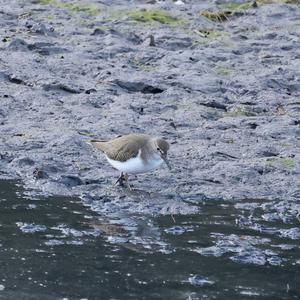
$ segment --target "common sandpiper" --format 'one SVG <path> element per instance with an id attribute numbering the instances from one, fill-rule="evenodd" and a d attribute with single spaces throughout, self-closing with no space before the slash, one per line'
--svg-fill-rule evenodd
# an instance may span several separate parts
<path id="1" fill-rule="evenodd" d="M 169 169 L 171 169 L 167 158 L 167 153 L 170 147 L 168 142 L 162 138 L 158 138 L 145 134 L 129 134 L 108 141 L 96 140 L 91 140 L 91 143 L 105 154 L 107 160 L 113 167 L 121 172 L 120 176 L 116 182 L 122 185 L 126 182 L 128 188 L 130 188 L 128 181 L 128 174 L 135 174 L 144 173 L 156 169 L 164 162 L 165 162 Z"/>

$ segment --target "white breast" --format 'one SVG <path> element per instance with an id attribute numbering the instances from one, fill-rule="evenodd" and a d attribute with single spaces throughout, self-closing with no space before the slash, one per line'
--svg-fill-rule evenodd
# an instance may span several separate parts
<path id="1" fill-rule="evenodd" d="M 124 162 L 113 160 L 106 156 L 106 158 L 111 165 L 116 169 L 120 171 L 125 173 L 129 173 L 133 174 L 142 173 L 156 169 L 163 161 L 160 157 L 159 155 L 155 156 L 150 159 L 145 163 L 141 158 L 141 152 L 140 150 L 137 156 L 137 157 L 132 158 Z"/>

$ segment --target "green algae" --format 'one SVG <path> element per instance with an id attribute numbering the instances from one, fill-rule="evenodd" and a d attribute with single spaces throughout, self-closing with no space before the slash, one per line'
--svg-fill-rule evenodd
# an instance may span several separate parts
<path id="1" fill-rule="evenodd" d="M 289 4 L 293 4 L 300 5 L 300 0 L 284 0 L 284 3 Z"/>
<path id="2" fill-rule="evenodd" d="M 138 22 L 156 22 L 167 25 L 172 25 L 174 26 L 178 25 L 182 25 L 186 22 L 185 21 L 168 13 L 167 11 L 161 10 L 135 10 L 127 12 L 127 15 L 134 20 Z"/>
<path id="3" fill-rule="evenodd" d="M 225 31 L 221 31 L 212 29 L 202 28 L 197 28 L 190 31 L 186 33 L 190 34 L 194 33 L 201 37 L 201 39 L 196 39 L 195 43 L 206 45 L 212 42 L 217 41 L 221 43 L 225 46 L 231 47 L 232 45 L 231 41 L 231 37 L 229 33 Z"/>
<path id="4" fill-rule="evenodd" d="M 215 39 L 223 36 L 224 34 L 223 32 L 210 29 L 201 28 L 199 29 L 194 30 L 195 34 L 196 33 L 202 37 L 210 39 Z"/>
<path id="5" fill-rule="evenodd" d="M 152 72 L 156 70 L 157 68 L 154 66 L 148 64 L 144 62 L 140 59 L 136 58 L 134 58 L 129 61 L 129 62 L 132 66 L 142 71 L 147 72 Z"/>
<path id="6" fill-rule="evenodd" d="M 234 71 L 233 68 L 228 67 L 224 66 L 225 67 L 217 67 L 216 72 L 219 75 L 224 76 L 228 76 L 232 75 Z"/>
<path id="7" fill-rule="evenodd" d="M 100 12 L 100 10 L 98 6 L 97 5 L 89 4 L 79 4 L 71 2 L 64 2 L 57 0 L 39 0 L 40 3 L 44 5 L 51 5 L 57 7 L 61 9 L 65 9 L 69 10 L 73 12 L 82 12 L 92 16 L 95 16 L 99 14 Z"/>
<path id="8" fill-rule="evenodd" d="M 281 164 L 287 168 L 289 168 L 290 169 L 295 167 L 296 165 L 296 160 L 288 158 L 282 158 L 280 161 Z"/>
<path id="9" fill-rule="evenodd" d="M 218 6 L 219 10 L 212 11 L 208 10 L 200 11 L 200 15 L 214 22 L 223 22 L 228 20 L 237 12 L 239 12 L 247 10 L 253 7 L 253 2 L 236 3 L 232 2 L 228 2 L 228 3 L 219 4 Z"/>
<path id="10" fill-rule="evenodd" d="M 300 4 L 300 0 L 258 0 L 257 3 L 258 5 L 275 4 L 294 4 L 298 5 Z"/>
<path id="11" fill-rule="evenodd" d="M 275 167 L 278 166 L 280 166 L 286 169 L 292 169 L 296 166 L 297 162 L 295 159 L 289 158 L 276 158 L 272 159 L 268 159 L 266 163 L 267 163 L 267 165 Z"/>
<path id="12" fill-rule="evenodd" d="M 201 12 L 200 11 L 200 15 L 214 22 L 223 22 L 228 20 L 232 15 L 232 11 L 225 11 L 221 10 L 217 11 L 211 11 L 205 10 Z"/>
<path id="13" fill-rule="evenodd" d="M 226 139 L 224 142 L 228 144 L 234 144 L 235 142 L 236 141 L 232 138 L 228 138 L 230 139 Z"/>
<path id="14" fill-rule="evenodd" d="M 256 116 L 256 114 L 245 107 L 243 106 L 237 106 L 231 111 L 227 112 L 225 116 L 232 117 L 238 117 L 242 116 L 247 117 Z"/>
<path id="15" fill-rule="evenodd" d="M 223 22 L 228 20 L 237 12 L 241 12 L 249 9 L 253 7 L 253 2 L 236 3 L 232 2 L 228 2 L 228 3 L 219 4 L 218 7 L 220 9 L 214 11 L 206 10 L 200 12 L 200 15 L 214 22 Z"/>

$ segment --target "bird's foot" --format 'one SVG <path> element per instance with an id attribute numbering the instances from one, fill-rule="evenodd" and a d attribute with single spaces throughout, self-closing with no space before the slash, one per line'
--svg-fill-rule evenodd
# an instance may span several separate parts
<path id="1" fill-rule="evenodd" d="M 119 177 L 115 183 L 114 186 L 118 184 L 119 184 L 119 186 L 123 187 L 127 187 L 131 192 L 132 190 L 132 189 L 128 181 L 128 174 L 126 173 L 121 173 Z"/>
<path id="2" fill-rule="evenodd" d="M 117 180 L 114 184 L 115 187 L 118 183 L 118 185 L 124 187 L 125 178 L 123 173 L 121 173 Z"/>

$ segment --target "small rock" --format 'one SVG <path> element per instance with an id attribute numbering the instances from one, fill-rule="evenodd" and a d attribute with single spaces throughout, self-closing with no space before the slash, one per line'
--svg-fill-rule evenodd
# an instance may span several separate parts
<path id="1" fill-rule="evenodd" d="M 149 47 L 147 46 L 151 46 L 154 47 L 155 45 L 155 40 L 153 35 L 149 35 L 144 41 L 142 44 L 142 46 Z"/>
<path id="2" fill-rule="evenodd" d="M 174 4 L 179 5 L 184 5 L 185 4 L 182 0 L 178 0 L 174 2 Z"/>
<path id="3" fill-rule="evenodd" d="M 180 226 L 173 226 L 175 227 L 168 228 L 164 230 L 167 233 L 174 235 L 180 235 L 184 233 L 186 231 L 184 227 Z"/>
<path id="4" fill-rule="evenodd" d="M 205 277 L 201 275 L 197 275 L 199 274 L 195 275 L 194 276 L 189 278 L 188 280 L 192 285 L 199 286 L 209 286 L 214 284 L 215 282 L 211 280 L 209 280 Z"/>
<path id="5" fill-rule="evenodd" d="M 91 35 L 104 35 L 105 33 L 105 31 L 99 28 L 96 28 Z"/>
<path id="6" fill-rule="evenodd" d="M 300 239 L 300 229 L 298 227 L 294 227 L 296 228 L 284 229 L 280 230 L 280 235 L 285 238 L 289 238 L 294 240 L 299 239 Z"/>
<path id="7" fill-rule="evenodd" d="M 39 169 L 35 169 L 33 172 L 33 177 L 37 179 L 45 178 L 46 176 L 46 174 L 43 170 Z"/>
<path id="8" fill-rule="evenodd" d="M 16 224 L 20 229 L 23 233 L 28 233 L 43 232 L 47 230 L 47 227 L 45 225 L 33 224 L 25 223 L 21 222 L 17 222 Z"/>
<path id="9" fill-rule="evenodd" d="M 29 50 L 28 46 L 29 46 L 24 40 L 17 38 L 15 39 L 10 43 L 8 47 L 12 50 L 17 51 L 25 51 Z"/>
<path id="10" fill-rule="evenodd" d="M 61 178 L 62 183 L 69 187 L 73 187 L 76 186 L 81 185 L 83 184 L 82 180 L 78 177 L 73 175 L 63 175 Z"/>

